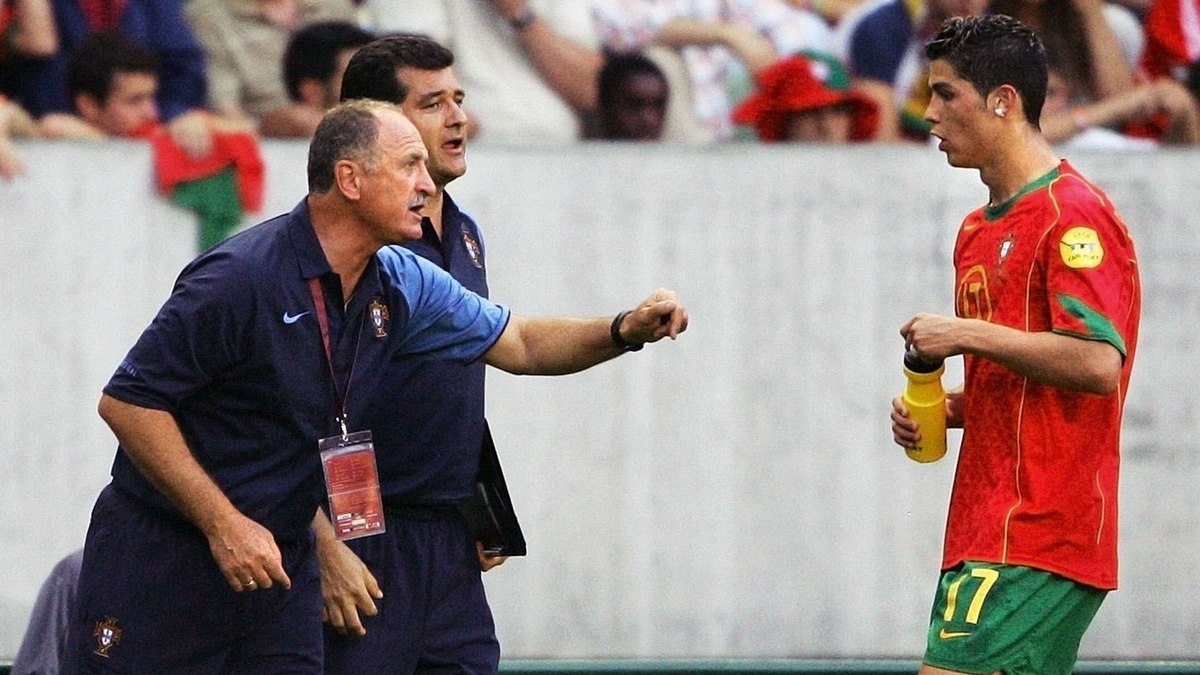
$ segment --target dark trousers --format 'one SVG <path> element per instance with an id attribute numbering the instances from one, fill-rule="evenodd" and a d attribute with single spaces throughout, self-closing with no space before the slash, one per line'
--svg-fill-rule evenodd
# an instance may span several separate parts
<path id="1" fill-rule="evenodd" d="M 440 673 L 496 674 L 500 653 L 490 609 L 485 594 L 474 539 L 461 515 L 452 507 L 388 509 L 385 533 L 346 542 L 375 575 L 385 596 L 376 602 L 380 614 L 362 619 L 366 633 L 364 637 L 339 636 L 326 625 L 326 673 L 333 675 Z"/>
<path id="2" fill-rule="evenodd" d="M 206 538 L 194 528 L 153 511 L 110 485 L 102 492 L 94 508 L 85 546 L 77 599 L 64 656 L 65 673 L 120 673 L 189 675 L 303 673 L 321 674 L 323 657 L 320 580 L 312 532 L 291 542 L 278 542 L 292 586 L 288 591 L 279 586 L 252 592 L 236 593 L 230 588 L 212 556 Z"/>

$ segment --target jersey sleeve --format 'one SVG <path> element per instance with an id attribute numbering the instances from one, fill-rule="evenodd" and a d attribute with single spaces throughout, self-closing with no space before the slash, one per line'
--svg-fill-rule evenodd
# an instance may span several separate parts
<path id="1" fill-rule="evenodd" d="M 1070 189 L 1071 194 L 1055 195 L 1061 215 L 1046 242 L 1048 248 L 1045 252 L 1047 285 L 1053 331 L 1061 334 L 1108 342 L 1125 355 L 1138 309 L 1138 274 L 1136 256 L 1127 230 L 1106 199 L 1085 189 Z"/>
<path id="2" fill-rule="evenodd" d="M 503 332 L 510 318 L 510 310 L 466 289 L 449 274 L 434 264 L 400 246 L 388 246 L 380 251 L 379 258 L 385 277 L 406 300 L 410 313 L 399 337 L 399 352 L 410 354 L 430 354 L 465 363 L 474 362 L 493 346 Z"/>
<path id="3" fill-rule="evenodd" d="M 125 402 L 148 408 L 172 411 L 185 399 L 226 373 L 242 360 L 247 347 L 252 302 L 234 300 L 253 296 L 247 288 L 249 275 L 237 273 L 231 260 L 220 254 L 210 254 L 192 263 L 181 273 L 169 298 L 129 352 L 105 387 L 105 393 Z"/>

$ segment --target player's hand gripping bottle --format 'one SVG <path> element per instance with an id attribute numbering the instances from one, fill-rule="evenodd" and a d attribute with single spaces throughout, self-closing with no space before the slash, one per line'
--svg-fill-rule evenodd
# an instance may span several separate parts
<path id="1" fill-rule="evenodd" d="M 907 455 L 914 461 L 925 463 L 937 461 L 946 453 L 946 422 L 945 393 L 941 383 L 944 366 L 944 362 L 929 363 L 920 359 L 914 351 L 906 351 L 904 358 L 904 372 L 908 380 L 902 399 L 912 419 L 917 422 L 920 440 L 915 448 L 906 448 Z"/>

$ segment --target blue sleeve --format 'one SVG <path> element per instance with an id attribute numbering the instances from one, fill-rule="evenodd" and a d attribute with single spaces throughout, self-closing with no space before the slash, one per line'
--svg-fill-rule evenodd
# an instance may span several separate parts
<path id="1" fill-rule="evenodd" d="M 251 275 L 245 270 L 237 271 L 227 255 L 209 254 L 195 261 L 182 272 L 169 298 L 129 352 L 105 387 L 104 392 L 122 401 L 143 407 L 168 411 L 175 411 L 179 404 L 215 380 L 222 377 L 243 360 L 252 326 L 251 315 L 253 303 L 238 299 L 253 296 L 247 280 Z"/>
<path id="2" fill-rule="evenodd" d="M 388 281 L 407 301 L 410 313 L 399 337 L 400 352 L 410 354 L 426 353 L 465 363 L 474 362 L 493 346 L 505 329 L 511 315 L 508 309 L 466 289 L 444 270 L 425 259 L 400 246 L 387 246 L 378 253 L 380 264 Z"/>
<path id="3" fill-rule="evenodd" d="M 863 18 L 851 35 L 848 50 L 848 64 L 854 77 L 873 79 L 892 84 L 913 35 L 912 25 L 903 6 L 899 2 L 882 7 Z"/>
<path id="4" fill-rule="evenodd" d="M 123 33 L 153 49 L 160 58 L 158 103 L 161 117 L 167 121 L 191 109 L 202 109 L 206 107 L 207 85 L 205 66 L 205 52 L 183 15 L 183 3 L 179 0 L 135 0 L 127 7 L 120 26 Z"/>

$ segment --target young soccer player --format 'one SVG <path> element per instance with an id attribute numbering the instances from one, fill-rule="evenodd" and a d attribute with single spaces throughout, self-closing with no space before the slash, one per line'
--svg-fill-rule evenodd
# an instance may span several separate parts
<path id="1" fill-rule="evenodd" d="M 1013 18 L 993 15 L 948 20 L 926 47 L 933 95 L 925 115 L 951 166 L 977 169 L 989 192 L 989 202 L 964 218 L 955 246 L 956 290 L 954 318 L 920 313 L 901 326 L 906 345 L 928 362 L 963 354 L 965 383 L 947 397 L 948 424 L 964 429 L 947 522 L 941 576 L 932 611 L 922 675 L 948 673 L 1071 674 L 1080 641 L 1108 591 L 1117 586 L 1117 489 L 1121 416 L 1138 334 L 1140 291 L 1138 266 L 1131 237 L 1106 195 L 1055 154 L 1040 133 L 1039 119 L 1048 80 L 1045 52 L 1036 34 Z M 897 397 L 891 413 L 894 440 L 903 447 L 913 447 L 922 432 Z"/>

